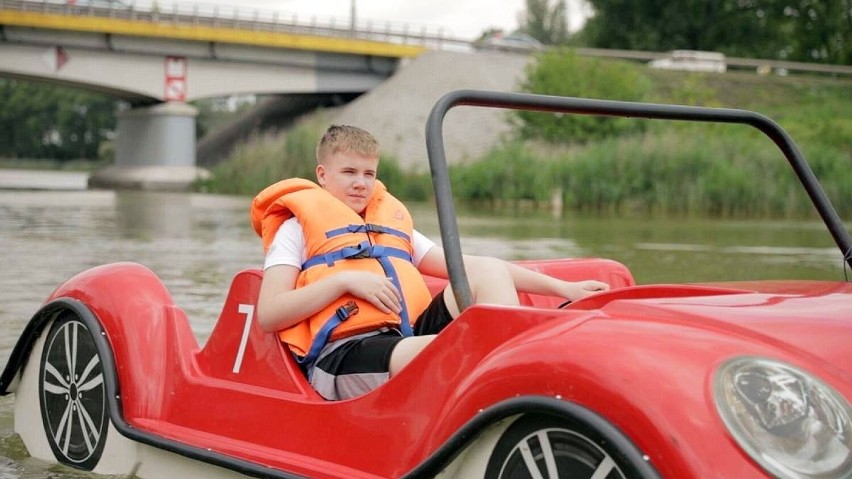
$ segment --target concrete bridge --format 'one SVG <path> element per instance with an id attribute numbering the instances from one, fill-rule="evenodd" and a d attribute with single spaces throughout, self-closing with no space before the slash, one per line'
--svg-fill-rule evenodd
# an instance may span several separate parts
<path id="1" fill-rule="evenodd" d="M 115 164 L 91 177 L 94 186 L 170 189 L 183 188 L 204 173 L 195 163 L 195 109 L 185 102 L 197 99 L 238 94 L 360 94 L 377 86 L 393 73 L 400 61 L 416 56 L 427 49 L 466 42 L 445 38 L 442 32 L 407 26 L 346 23 L 255 10 L 176 3 L 163 11 L 154 6 L 143 9 L 92 0 L 82 5 L 60 0 L 0 0 L 0 76 L 48 81 L 107 93 L 127 101 L 132 108 L 119 112 Z"/>

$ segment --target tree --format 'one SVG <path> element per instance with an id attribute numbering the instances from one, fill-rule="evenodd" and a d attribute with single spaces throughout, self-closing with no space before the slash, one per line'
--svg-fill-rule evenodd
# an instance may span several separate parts
<path id="1" fill-rule="evenodd" d="M 527 67 L 525 80 L 521 86 L 522 91 L 538 94 L 574 97 L 603 98 L 628 101 L 644 101 L 651 90 L 651 84 L 642 71 L 623 62 L 602 60 L 582 57 L 573 51 L 562 48 L 553 48 L 537 56 L 535 62 Z M 552 143 L 569 141 L 577 143 L 583 143 L 640 131 L 645 127 L 645 122 L 637 122 L 629 119 L 588 115 L 558 115 L 529 111 L 517 111 L 516 116 L 519 120 L 519 132 L 524 139 L 542 139 Z"/>
<path id="2" fill-rule="evenodd" d="M 787 19 L 788 27 L 793 34 L 786 53 L 793 59 L 841 64 L 852 64 L 852 0 L 800 0 L 783 6 L 782 13 Z"/>
<path id="3" fill-rule="evenodd" d="M 115 112 L 118 101 L 107 96 L 43 84 L 0 78 L 0 135 L 0 157 L 23 158 L 46 158 L 62 160 L 73 159 L 96 159 L 100 143 L 112 135 L 116 124 Z"/>
<path id="4" fill-rule="evenodd" d="M 660 0 L 588 0 L 596 12 L 584 26 L 583 37 L 590 46 L 627 49 L 661 51 L 679 49 L 716 50 L 731 56 L 743 56 L 847 64 L 852 63 L 852 0 L 684 0 L 680 2 L 668 2 Z"/>
<path id="5" fill-rule="evenodd" d="M 556 0 L 552 7 L 549 0 L 526 0 L 526 10 L 519 15 L 520 32 L 527 34 L 546 45 L 557 45 L 564 44 L 568 41 L 567 12 L 565 0 Z"/>

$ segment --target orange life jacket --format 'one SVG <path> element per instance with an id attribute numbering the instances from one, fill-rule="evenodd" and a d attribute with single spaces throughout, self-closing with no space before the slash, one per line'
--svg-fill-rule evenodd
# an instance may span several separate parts
<path id="1" fill-rule="evenodd" d="M 413 247 L 412 243 L 413 221 L 407 209 L 378 180 L 363 217 L 312 181 L 296 178 L 278 182 L 266 188 L 254 198 L 251 208 L 252 226 L 262 239 L 265 252 L 269 248 L 280 225 L 292 216 L 296 217 L 303 229 L 307 260 L 297 278 L 296 287 L 301 287 L 339 272 L 353 270 L 371 272 L 391 278 L 403 296 L 403 311 L 400 315 L 384 313 L 367 301 L 349 294 L 345 294 L 308 319 L 279 332 L 279 336 L 304 363 L 312 361 L 326 342 L 386 327 L 399 328 L 403 334 L 411 334 L 411 325 L 432 299 L 423 278 L 412 262 Z"/>

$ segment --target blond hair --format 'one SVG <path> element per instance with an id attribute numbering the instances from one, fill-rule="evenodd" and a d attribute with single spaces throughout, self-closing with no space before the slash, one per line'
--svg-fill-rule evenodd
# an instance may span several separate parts
<path id="1" fill-rule="evenodd" d="M 353 126 L 343 125 L 331 125 L 327 130 L 318 143 L 316 149 L 316 159 L 318 164 L 323 164 L 328 157 L 334 154 L 342 151 L 347 152 L 352 152 L 366 156 L 379 156 L 379 145 L 377 140 L 368 132 L 364 130 Z"/>

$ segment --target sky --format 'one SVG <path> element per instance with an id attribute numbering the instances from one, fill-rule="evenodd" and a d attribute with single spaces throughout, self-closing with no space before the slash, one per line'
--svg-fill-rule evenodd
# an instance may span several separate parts
<path id="1" fill-rule="evenodd" d="M 485 30 L 492 27 L 500 28 L 509 33 L 518 27 L 518 14 L 525 8 L 525 0 L 208 0 L 204 3 L 213 3 L 266 10 L 277 10 L 283 14 L 315 15 L 325 17 L 334 17 L 348 23 L 354 1 L 357 21 L 361 23 L 369 19 L 378 22 L 406 23 L 418 30 L 425 26 L 432 32 L 444 27 L 446 36 L 474 40 Z M 573 31 L 580 27 L 588 9 L 582 0 L 567 0 L 569 28 Z"/>

